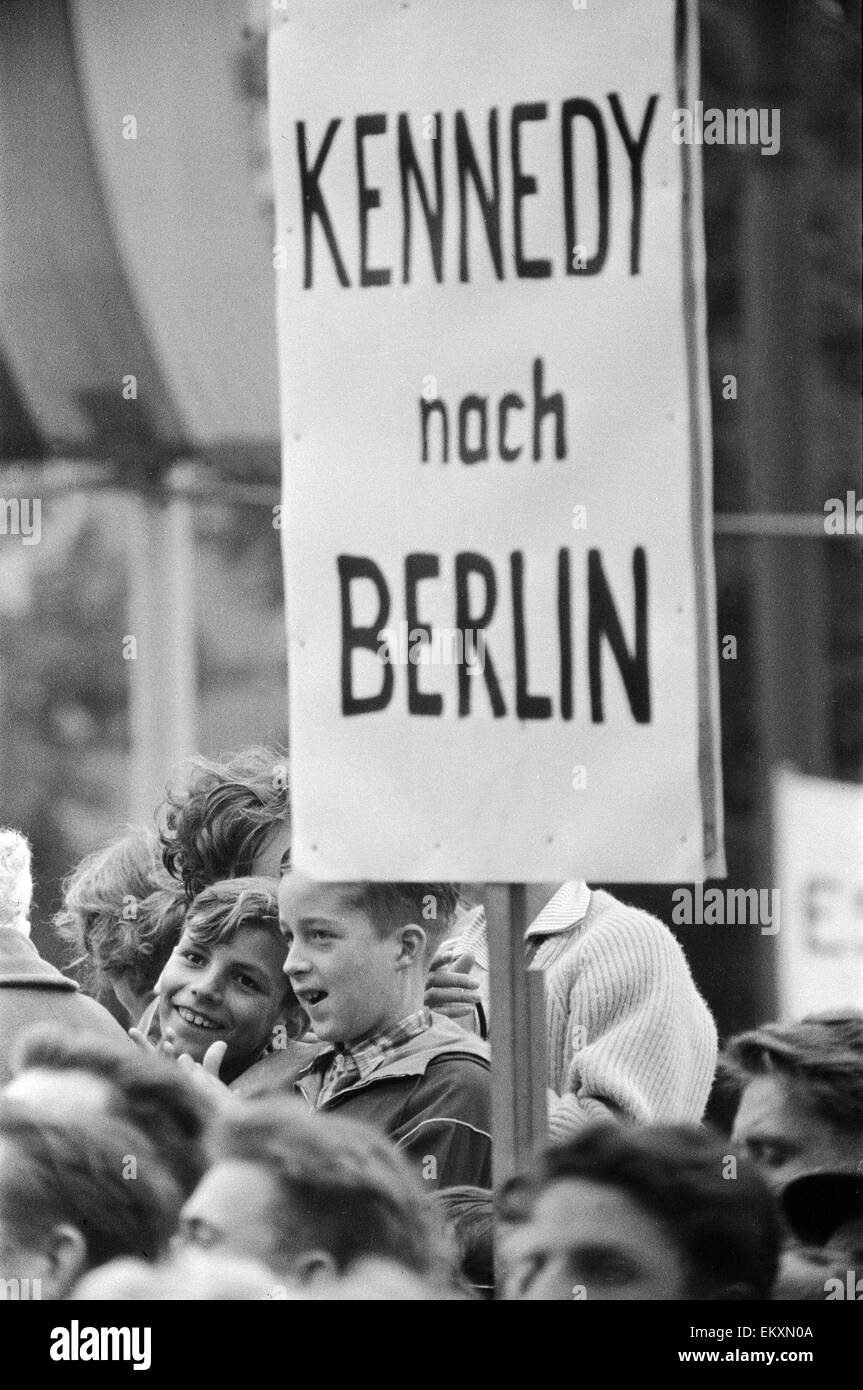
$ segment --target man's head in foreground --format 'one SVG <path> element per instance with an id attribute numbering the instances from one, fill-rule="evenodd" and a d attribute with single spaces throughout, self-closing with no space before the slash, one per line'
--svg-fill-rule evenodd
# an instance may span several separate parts
<path id="1" fill-rule="evenodd" d="M 43 1025 L 30 1030 L 22 1037 L 13 1060 L 13 1077 L 3 1092 L 10 1100 L 25 1104 L 50 1121 L 110 1118 L 142 1130 L 186 1196 L 192 1191 L 205 1169 L 204 1132 L 213 1105 L 177 1066 L 161 1057 L 142 1053 L 121 1038 L 116 1045 L 96 1036 L 67 1033 L 57 1025 Z"/>
<path id="2" fill-rule="evenodd" d="M 89 1116 L 74 1120 L 51 1120 L 27 1106 L 6 1100 L 0 1102 L 0 1280 L 4 1297 L 18 1297 L 26 1279 L 30 1298 L 55 1299 L 67 1297 L 79 1276 L 113 1259 L 127 1255 L 151 1261 L 162 1255 L 175 1228 L 182 1197 L 179 1188 L 140 1131 L 106 1116 Z"/>
<path id="3" fill-rule="evenodd" d="M 758 1165 L 770 1186 L 776 1191 L 803 1174 L 821 1171 L 858 1172 L 863 1161 L 863 1014 L 851 1011 L 810 1016 L 792 1025 L 769 1024 L 731 1039 L 726 1049 L 722 1068 L 740 1088 L 740 1098 L 731 1140 Z"/>
<path id="4" fill-rule="evenodd" d="M 284 968 L 295 994 L 310 1019 L 315 1035 L 323 1041 L 350 1043 L 385 1031 L 421 1008 L 429 966 L 437 946 L 449 934 L 459 897 L 454 884 L 320 882 L 294 872 L 281 879 L 278 896 L 281 928 L 289 949 Z"/>
<path id="5" fill-rule="evenodd" d="M 382 1134 L 355 1122 L 332 1116 L 310 1114 L 300 1102 L 273 1100 L 246 1103 L 219 1118 L 212 1137 L 213 1164 L 183 1209 L 180 1234 L 188 1244 L 260 1261 L 281 1277 L 299 1283 L 344 1273 L 364 1257 L 391 1260 L 422 1277 L 433 1277 L 445 1269 L 449 1252 L 438 1208 L 401 1155 Z"/>
<path id="6" fill-rule="evenodd" d="M 767 1299 L 776 1270 L 779 1238 L 777 1216 L 769 1193 L 752 1165 L 727 1154 L 727 1144 L 704 1130 L 682 1126 L 633 1129 L 604 1124 L 589 1128 L 565 1144 L 547 1149 L 539 1161 L 531 1215 L 525 1223 L 511 1228 L 505 1257 L 518 1265 L 517 1296 L 530 1300 L 652 1300 Z"/>

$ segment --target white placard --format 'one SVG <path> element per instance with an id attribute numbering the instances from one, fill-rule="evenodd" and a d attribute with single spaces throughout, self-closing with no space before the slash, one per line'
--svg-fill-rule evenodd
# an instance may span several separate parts
<path id="1" fill-rule="evenodd" d="M 780 899 L 780 928 L 778 933 L 780 1017 L 787 1020 L 798 1019 L 808 1013 L 847 1007 L 863 1009 L 863 787 L 804 776 L 785 769 L 774 780 L 775 857 Z"/>
<path id="2" fill-rule="evenodd" d="M 283 514 L 287 592 L 294 863 L 320 878 L 539 880 L 568 877 L 681 882 L 723 872 L 718 791 L 712 560 L 706 537 L 710 507 L 697 151 L 674 142 L 672 112 L 685 102 L 695 40 L 676 62 L 674 0 L 618 0 L 581 9 L 559 0 L 290 0 L 271 30 L 269 76 L 277 223 L 275 248 L 284 452 Z"/>

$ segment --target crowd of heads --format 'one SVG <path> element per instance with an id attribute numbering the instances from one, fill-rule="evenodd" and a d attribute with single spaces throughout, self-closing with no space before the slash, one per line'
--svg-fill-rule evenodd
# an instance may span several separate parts
<path id="1" fill-rule="evenodd" d="M 732 1134 L 701 1125 L 588 1124 L 562 1142 L 550 1143 L 496 1186 L 433 1187 L 388 1136 L 369 1124 L 309 1107 L 296 1095 L 268 1086 L 266 1061 L 294 1046 L 363 1037 L 381 1020 L 410 1014 L 437 948 L 456 931 L 460 895 L 450 883 L 318 883 L 291 869 L 286 761 L 276 750 L 254 749 L 219 762 L 195 758 L 182 785 L 169 788 L 155 828 L 133 828 L 81 862 L 67 878 L 55 929 L 85 990 L 105 1000 L 138 1040 L 100 1038 L 44 1023 L 23 1032 L 6 1060 L 11 1077 L 0 1097 L 0 1292 L 38 1284 L 41 1298 L 314 1298 L 578 1300 L 818 1299 L 863 1256 L 863 1015 L 852 1011 L 766 1025 L 727 1040 L 718 1081 L 736 1094 Z M 28 935 L 32 877 L 28 845 L 15 831 L 0 831 L 0 927 Z"/>

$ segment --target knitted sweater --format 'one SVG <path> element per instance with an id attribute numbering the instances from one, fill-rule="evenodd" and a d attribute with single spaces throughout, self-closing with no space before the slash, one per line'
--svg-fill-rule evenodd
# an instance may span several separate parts
<path id="1" fill-rule="evenodd" d="M 542 937 L 529 929 L 538 947 L 530 965 L 543 971 L 546 997 L 547 1069 L 550 1137 L 561 1140 L 588 1122 L 616 1116 L 644 1123 L 699 1123 L 706 1105 L 716 1066 L 717 1037 L 712 1015 L 695 987 L 684 953 L 670 930 L 660 920 L 595 889 L 586 897 L 587 911 L 567 928 Z M 473 950 L 483 968 L 484 916 L 476 915 L 458 938 L 459 947 Z"/>

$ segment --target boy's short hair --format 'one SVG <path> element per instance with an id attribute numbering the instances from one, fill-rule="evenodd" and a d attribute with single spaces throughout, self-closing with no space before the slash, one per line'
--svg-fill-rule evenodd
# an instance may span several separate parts
<path id="1" fill-rule="evenodd" d="M 185 925 L 186 932 L 195 939 L 208 944 L 231 939 L 238 929 L 248 926 L 267 928 L 280 937 L 278 901 L 278 881 L 264 877 L 251 876 L 228 879 L 211 885 L 203 890 L 188 907 Z"/>
<path id="2" fill-rule="evenodd" d="M 793 1024 L 770 1023 L 730 1038 L 720 1061 L 720 1073 L 724 1079 L 740 1089 L 755 1077 L 770 1076 L 781 1079 L 797 1100 L 837 1131 L 853 1134 L 863 1131 L 863 1013 L 846 1010 L 810 1015 Z"/>
<path id="3" fill-rule="evenodd" d="M 13 1161 L 0 1170 L 0 1219 L 16 1241 L 37 1246 L 57 1225 L 70 1224 L 85 1238 L 88 1269 L 121 1255 L 134 1255 L 152 1260 L 164 1252 L 178 1220 L 182 1193 L 139 1130 L 106 1117 L 82 1117 L 75 1121 L 52 1121 L 11 1100 L 0 1100 L 0 1144 L 12 1152 Z"/>
<path id="4" fill-rule="evenodd" d="M 97 1036 L 82 1034 L 69 1035 L 57 1025 L 47 1024 L 28 1030 L 16 1048 L 12 1064 L 13 1076 L 28 1070 L 85 1071 L 105 1081 L 109 1089 L 108 1115 L 143 1132 L 186 1196 L 194 1189 L 206 1169 L 205 1130 L 214 1110 L 213 1102 L 183 1074 L 182 1069 L 160 1057 L 145 1054 L 128 1045 L 110 1043 Z"/>
<path id="5" fill-rule="evenodd" d="M 181 879 L 190 900 L 208 885 L 236 876 L 249 876 L 255 859 L 276 826 L 289 821 L 289 799 L 286 755 L 276 747 L 256 746 L 217 761 L 198 756 L 189 761 L 190 772 L 185 787 L 168 789 L 162 809 L 163 825 L 160 836 L 165 867 L 175 879 Z"/>
<path id="6" fill-rule="evenodd" d="M 210 1145 L 214 1162 L 235 1160 L 262 1166 L 277 1184 L 281 1199 L 274 1217 L 274 1241 L 288 1258 L 299 1250 L 319 1248 L 330 1254 L 340 1275 L 362 1258 L 389 1259 L 422 1276 L 450 1274 L 453 1250 L 433 1195 L 425 1193 L 408 1162 L 383 1133 L 348 1118 L 310 1113 L 301 1102 L 271 1098 L 250 1102 L 217 1118 Z"/>
<path id="7" fill-rule="evenodd" d="M 353 905 L 368 916 L 379 936 L 386 937 L 408 923 L 420 925 L 427 934 L 429 953 L 449 935 L 459 902 L 458 885 L 451 883 L 378 882 L 361 881 L 345 885 L 345 889 Z"/>
<path id="8" fill-rule="evenodd" d="M 132 827 L 109 845 L 85 857 L 63 882 L 63 904 L 53 920 L 58 934 L 71 948 L 70 967 L 79 969 L 85 988 L 98 995 L 107 979 L 124 978 L 136 993 L 144 994 L 153 988 L 180 935 L 188 901 L 163 867 L 158 836 L 148 827 Z"/>
<path id="9" fill-rule="evenodd" d="M 593 1125 L 565 1143 L 547 1148 L 540 1157 L 536 1172 L 538 1190 L 568 1179 L 579 1179 L 619 1189 L 660 1220 L 681 1252 L 690 1296 L 700 1298 L 741 1285 L 754 1299 L 767 1300 L 776 1275 L 781 1231 L 775 1202 L 753 1163 L 737 1155 L 734 1180 L 725 1178 L 728 1143 L 705 1129 L 686 1126 L 624 1127 L 613 1122 Z"/>

